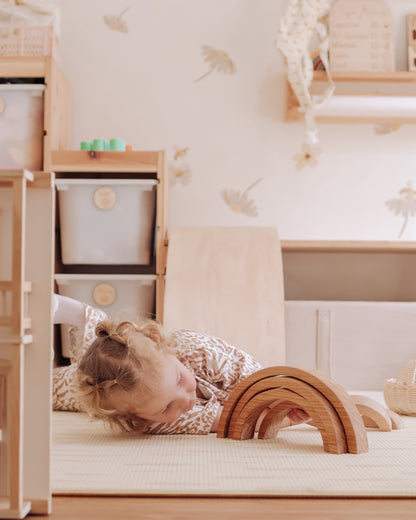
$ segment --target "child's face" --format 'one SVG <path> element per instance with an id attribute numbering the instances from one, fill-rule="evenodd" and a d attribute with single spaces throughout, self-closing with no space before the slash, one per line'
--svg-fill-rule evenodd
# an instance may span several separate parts
<path id="1" fill-rule="evenodd" d="M 129 410 L 143 419 L 154 422 L 165 423 L 169 423 L 175 421 L 179 416 L 192 409 L 196 401 L 196 383 L 194 375 L 173 355 L 166 355 L 165 359 L 160 371 L 160 380 L 158 384 L 157 392 L 148 399 L 145 404 L 137 405 L 140 401 L 139 395 L 135 397 L 133 390 L 131 397 Z"/>

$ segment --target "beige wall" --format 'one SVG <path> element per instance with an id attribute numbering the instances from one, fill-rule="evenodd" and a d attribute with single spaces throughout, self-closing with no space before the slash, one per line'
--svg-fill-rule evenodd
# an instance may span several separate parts
<path id="1" fill-rule="evenodd" d="M 393 133 L 378 135 L 371 124 L 320 124 L 319 131 L 322 153 L 317 167 L 297 170 L 293 157 L 300 149 L 306 133 L 303 124 L 283 122 L 285 73 L 284 62 L 274 45 L 280 19 L 287 2 L 283 0 L 82 0 L 58 0 L 62 10 L 62 66 L 72 86 L 72 148 L 77 149 L 82 139 L 121 137 L 135 149 L 166 149 L 172 182 L 169 195 L 169 226 L 195 225 L 274 225 L 284 239 L 396 240 L 404 219 L 388 210 L 385 200 L 399 198 L 399 190 L 411 181 L 416 188 L 415 125 L 403 126 Z M 406 14 L 414 10 L 414 0 L 388 0 L 394 19 L 396 42 L 396 68 L 406 69 Z M 210 69 L 201 52 L 202 44 L 227 52 L 235 67 L 235 73 L 212 72 L 198 82 L 194 81 Z M 242 193 L 258 180 L 246 195 L 256 216 L 233 211 L 220 195 L 224 189 Z M 111 30 L 102 17 L 121 15 L 120 20 L 126 24 L 127 32 Z M 416 240 L 416 218 L 410 218 L 401 240 Z M 386 278 L 391 270 L 400 270 L 401 259 L 380 268 L 380 277 Z M 185 155 L 174 158 L 178 149 L 186 149 Z M 289 293 L 297 294 L 292 282 Z"/>

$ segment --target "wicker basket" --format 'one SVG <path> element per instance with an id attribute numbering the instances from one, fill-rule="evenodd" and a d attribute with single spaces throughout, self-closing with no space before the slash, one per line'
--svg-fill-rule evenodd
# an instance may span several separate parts
<path id="1" fill-rule="evenodd" d="M 59 56 L 59 42 L 55 31 L 52 26 L 7 25 L 0 25 L 0 57 L 19 57 L 52 56 L 56 58 Z"/>
<path id="2" fill-rule="evenodd" d="M 390 379 L 385 381 L 384 386 L 384 396 L 387 406 L 394 411 L 400 414 L 409 415 L 416 415 L 416 360 L 410 360 L 400 372 L 397 379 Z"/>

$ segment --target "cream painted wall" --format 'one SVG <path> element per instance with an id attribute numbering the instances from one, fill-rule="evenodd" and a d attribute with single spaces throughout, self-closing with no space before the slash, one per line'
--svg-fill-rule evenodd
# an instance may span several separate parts
<path id="1" fill-rule="evenodd" d="M 276 225 L 283 239 L 368 239 L 396 240 L 404 219 L 388 210 L 385 200 L 399 197 L 399 190 L 411 180 L 416 188 L 416 126 L 408 125 L 391 134 L 377 136 L 372 125 L 320 124 L 319 130 L 322 152 L 318 167 L 296 170 L 293 156 L 299 152 L 305 133 L 303 124 L 283 122 L 284 104 L 284 63 L 273 42 L 287 0 L 57 0 L 62 10 L 62 66 L 72 86 L 72 147 L 77 150 L 82 139 L 121 137 L 135 149 L 166 149 L 169 164 L 175 165 L 175 148 L 190 147 L 183 159 L 191 171 L 190 183 L 186 185 L 178 182 L 169 189 L 169 225 Z M 405 14 L 416 11 L 415 0 L 388 0 L 395 22 L 397 69 L 406 69 L 406 39 Z M 236 66 L 235 74 L 213 72 L 199 82 L 193 81 L 209 69 L 200 52 L 203 44 L 226 51 Z M 263 179 L 247 193 L 259 211 L 255 217 L 231 211 L 220 195 L 223 189 L 244 190 L 258 179 Z M 103 20 L 103 15 L 117 15 L 129 7 L 122 17 L 128 27 L 128 33 L 111 31 Z M 416 218 L 411 218 L 402 239 L 416 240 Z"/>

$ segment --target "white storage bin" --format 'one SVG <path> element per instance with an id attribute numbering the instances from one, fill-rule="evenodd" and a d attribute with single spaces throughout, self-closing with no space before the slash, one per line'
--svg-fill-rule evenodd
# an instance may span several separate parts
<path id="1" fill-rule="evenodd" d="M 0 84 L 0 169 L 19 169 L 24 168 L 34 171 L 43 169 L 43 143 L 44 121 L 44 103 L 43 96 L 45 86 L 36 84 Z"/>
<path id="2" fill-rule="evenodd" d="M 382 390 L 384 381 L 389 378 L 396 376 L 407 361 L 416 357 L 416 303 L 410 302 L 319 301 L 285 301 L 286 343 L 286 361 L 288 365 L 320 370 L 328 374 L 348 390 Z"/>
<path id="3" fill-rule="evenodd" d="M 134 321 L 138 318 L 154 318 L 155 308 L 156 275 L 92 275 L 56 274 L 55 279 L 58 286 L 58 293 L 64 296 L 70 297 L 102 310 L 112 319 L 129 319 Z M 69 325 L 61 325 L 62 353 L 63 357 L 69 357 L 70 344 L 68 334 Z"/>
<path id="4" fill-rule="evenodd" d="M 134 264 L 147 265 L 151 263 L 156 193 L 156 180 L 137 179 L 57 179 L 56 184 L 58 192 L 62 259 L 62 264 Z"/>

